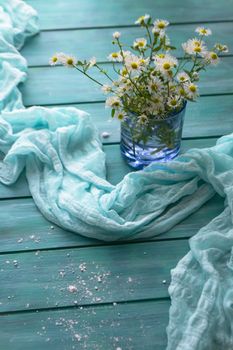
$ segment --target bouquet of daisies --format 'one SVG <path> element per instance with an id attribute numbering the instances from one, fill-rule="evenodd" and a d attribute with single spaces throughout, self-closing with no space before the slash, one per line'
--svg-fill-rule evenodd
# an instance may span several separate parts
<path id="1" fill-rule="evenodd" d="M 145 33 L 143 37 L 135 39 L 131 46 L 126 46 L 121 38 L 121 33 L 117 32 L 113 33 L 113 44 L 117 49 L 108 55 L 108 60 L 112 62 L 113 69 L 118 78 L 115 78 L 98 64 L 95 56 L 89 60 L 79 60 L 75 56 L 59 53 L 53 56 L 50 60 L 51 65 L 61 64 L 75 69 L 89 78 L 96 83 L 101 86 L 103 92 L 110 95 L 106 99 L 106 106 L 110 108 L 112 117 L 116 117 L 123 122 L 128 114 L 132 113 L 136 116 L 138 124 L 143 125 L 149 125 L 154 123 L 158 120 L 164 119 L 176 111 L 179 111 L 184 105 L 185 101 L 195 101 L 198 96 L 198 84 L 200 71 L 206 70 L 206 66 L 219 64 L 219 53 L 228 52 L 227 46 L 217 42 L 212 49 L 208 48 L 204 39 L 212 34 L 210 29 L 203 27 L 196 28 L 196 37 L 182 44 L 182 48 L 184 53 L 182 58 L 178 60 L 172 53 L 177 48 L 171 45 L 169 38 L 166 32 L 169 22 L 165 20 L 158 19 L 153 22 L 150 16 L 146 14 L 137 19 L 135 23 L 142 27 Z M 109 80 L 109 84 L 105 84 L 95 79 L 90 72 L 93 67 L 98 70 Z"/>

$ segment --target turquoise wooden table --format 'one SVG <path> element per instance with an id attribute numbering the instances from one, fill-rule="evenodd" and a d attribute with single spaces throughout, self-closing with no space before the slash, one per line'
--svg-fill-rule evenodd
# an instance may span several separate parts
<path id="1" fill-rule="evenodd" d="M 54 349 L 59 350 L 82 349 L 124 350 L 147 349 L 164 350 L 166 346 L 166 329 L 170 302 L 167 289 L 170 281 L 170 270 L 188 250 L 188 239 L 223 210 L 223 202 L 217 195 L 197 212 L 168 232 L 150 241 L 119 244 L 106 244 L 70 233 L 52 225 L 38 212 L 30 196 L 25 177 L 21 176 L 17 184 L 11 187 L 0 186 L 0 274 L 1 278 L 0 299 L 0 350 L 29 350 Z M 233 0 L 207 1 L 156 0 L 102 0 L 27 0 L 40 14 L 41 34 L 27 42 L 22 52 L 29 62 L 29 79 L 21 88 L 26 106 L 37 104 L 45 106 L 64 105 L 73 105 L 90 112 L 100 132 L 107 131 L 111 136 L 103 141 L 107 159 L 108 180 L 116 185 L 130 169 L 121 158 L 119 148 L 119 123 L 109 120 L 109 113 L 104 108 L 103 95 L 93 84 L 72 70 L 61 67 L 49 68 L 48 59 L 54 52 L 61 51 L 75 54 L 82 59 L 95 55 L 102 64 L 107 65 L 106 56 L 111 50 L 111 34 L 118 29 L 131 40 L 139 34 L 139 29 L 132 24 L 137 17 L 147 12 L 155 17 L 168 19 L 171 23 L 170 32 L 175 44 L 184 41 L 191 36 L 195 27 L 199 24 L 207 25 L 214 33 L 214 39 L 229 45 L 230 51 L 218 68 L 209 70 L 200 84 L 201 97 L 198 103 L 189 104 L 184 127 L 182 151 L 192 147 L 204 147 L 213 145 L 218 137 L 233 131 L 233 58 L 232 54 L 233 40 Z"/>

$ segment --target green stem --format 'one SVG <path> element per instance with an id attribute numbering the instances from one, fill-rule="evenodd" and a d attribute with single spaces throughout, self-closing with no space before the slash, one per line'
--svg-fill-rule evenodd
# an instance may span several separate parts
<path id="1" fill-rule="evenodd" d="M 112 78 L 110 77 L 106 71 L 105 71 L 100 67 L 96 64 L 95 65 L 99 71 L 103 74 L 113 83 L 114 82 Z"/>
<path id="2" fill-rule="evenodd" d="M 72 66 L 77 70 L 82 73 L 90 79 L 96 83 L 101 86 L 103 86 L 103 84 L 99 82 L 95 79 L 93 78 L 88 74 L 80 69 L 75 65 Z"/>

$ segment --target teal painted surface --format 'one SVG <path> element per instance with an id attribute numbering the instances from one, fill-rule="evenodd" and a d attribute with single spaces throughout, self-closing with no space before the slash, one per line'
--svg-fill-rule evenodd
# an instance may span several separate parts
<path id="1" fill-rule="evenodd" d="M 84 349 L 93 350 L 116 350 L 118 346 L 123 349 L 144 350 L 164 350 L 166 345 L 166 334 L 165 330 L 168 320 L 168 316 L 169 301 L 155 301 L 112 305 L 82 308 L 74 307 L 68 310 L 60 309 L 39 312 L 12 314 L 0 317 L 1 341 L 2 349 L 13 350 L 33 350 L 31 349 L 62 350 Z M 14 334 L 12 336 L 12 330 L 14 330 Z"/>
<path id="2" fill-rule="evenodd" d="M 131 25 L 135 19 L 143 14 L 148 13 L 159 18 L 166 18 L 172 23 L 203 22 L 217 20 L 233 20 L 233 15 L 232 11 L 233 5 L 233 0 L 224 0 L 220 1 L 206 0 L 204 4 L 202 0 L 186 0 L 188 1 L 178 0 L 174 1 L 170 0 L 146 0 L 142 1 L 138 0 L 133 2 L 129 0 L 106 0 L 102 1 L 92 0 L 83 1 L 71 0 L 63 1 L 65 0 L 26 0 L 30 4 L 41 14 L 41 29 L 68 28 L 75 28 L 98 27 L 124 25 Z"/>
<path id="3" fill-rule="evenodd" d="M 119 245 L 58 250 L 34 252 L 28 252 L 5 255 L 0 255 L 1 273 L 1 282 L 4 287 L 0 292 L 0 312 L 5 312 L 28 309 L 52 308 L 56 307 L 73 306 L 76 300 L 78 306 L 97 304 L 162 298 L 168 297 L 167 287 L 170 281 L 170 270 L 188 251 L 188 240 L 177 240 L 175 241 L 151 242 Z M 73 292 L 69 291 L 69 285 L 77 288 Z M 14 289 L 17 285 L 17 293 Z M 17 266 L 14 264 L 17 259 Z M 163 283 L 164 279 L 168 283 Z"/>

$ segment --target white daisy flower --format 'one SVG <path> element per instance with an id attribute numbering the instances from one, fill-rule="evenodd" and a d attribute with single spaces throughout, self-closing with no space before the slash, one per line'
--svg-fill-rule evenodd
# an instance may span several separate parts
<path id="1" fill-rule="evenodd" d="M 119 39 L 121 35 L 121 33 L 117 31 L 113 33 L 113 38 L 115 39 Z"/>
<path id="2" fill-rule="evenodd" d="M 139 124 L 143 124 L 144 125 L 148 123 L 149 121 L 148 117 L 144 114 L 143 114 L 139 116 L 138 119 Z"/>
<path id="3" fill-rule="evenodd" d="M 212 34 L 212 31 L 210 29 L 203 27 L 197 27 L 195 31 L 196 32 L 201 36 L 208 36 Z"/>
<path id="4" fill-rule="evenodd" d="M 171 96 L 173 97 L 169 97 L 168 100 L 167 105 L 170 107 L 175 109 L 176 108 L 180 106 L 181 102 L 179 96 Z"/>
<path id="5" fill-rule="evenodd" d="M 156 29 L 160 31 L 162 31 L 166 29 L 166 28 L 169 24 L 170 23 L 166 20 L 157 19 L 153 24 L 154 24 L 154 28 L 156 31 Z"/>
<path id="6" fill-rule="evenodd" d="M 59 62 L 60 64 L 59 58 L 59 54 L 54 54 L 49 60 L 49 64 L 52 66 L 54 66 L 58 64 Z"/>
<path id="7" fill-rule="evenodd" d="M 228 45 L 224 45 L 222 44 L 219 43 L 215 44 L 215 49 L 219 50 L 218 51 L 226 53 L 230 51 L 229 50 L 227 46 Z"/>
<path id="8" fill-rule="evenodd" d="M 139 59 L 140 65 L 145 66 L 147 66 L 150 62 L 150 58 L 149 57 L 147 58 L 141 58 Z"/>
<path id="9" fill-rule="evenodd" d="M 178 61 L 175 57 L 168 54 L 164 54 L 166 55 L 156 55 L 154 59 L 155 59 L 155 64 L 157 68 L 161 73 L 170 75 L 172 69 L 178 65 Z"/>
<path id="10" fill-rule="evenodd" d="M 77 58 L 76 57 L 72 55 L 68 55 L 61 53 L 59 57 L 60 62 L 65 66 L 70 68 L 74 67 L 74 64 L 75 66 L 77 62 Z"/>
<path id="11" fill-rule="evenodd" d="M 183 71 L 179 73 L 178 72 L 176 79 L 177 77 L 177 80 L 181 83 L 185 83 L 190 82 L 190 78 L 188 74 Z"/>
<path id="12" fill-rule="evenodd" d="M 95 57 L 92 57 L 89 61 L 89 68 L 93 67 L 93 65 L 94 67 L 97 61 Z"/>
<path id="13" fill-rule="evenodd" d="M 207 52 L 205 56 L 206 61 L 213 65 L 217 65 L 218 64 L 220 60 L 218 54 L 212 51 L 211 52 Z"/>
<path id="14" fill-rule="evenodd" d="M 138 38 L 134 41 L 133 46 L 134 48 L 143 49 L 145 48 L 147 44 L 147 40 L 144 38 Z"/>
<path id="15" fill-rule="evenodd" d="M 107 94 L 111 92 L 112 90 L 111 86 L 106 84 L 105 84 L 101 87 L 101 91 L 102 90 L 104 94 Z"/>
<path id="16" fill-rule="evenodd" d="M 141 60 L 138 56 L 132 54 L 125 57 L 125 65 L 128 71 L 131 72 L 137 72 L 141 70 L 142 69 L 142 65 Z"/>
<path id="17" fill-rule="evenodd" d="M 123 60 L 120 52 L 115 52 L 111 53 L 108 57 L 108 60 L 115 62 L 122 62 L 122 60 Z"/>
<path id="18" fill-rule="evenodd" d="M 115 96 L 111 96 L 106 99 L 106 104 L 105 102 L 106 107 L 108 107 L 118 109 L 121 107 L 121 99 L 120 101 L 119 97 Z"/>
<path id="19" fill-rule="evenodd" d="M 135 24 L 140 24 L 141 25 L 146 24 L 144 23 L 150 19 L 150 15 L 149 14 L 145 14 L 145 15 L 139 17 L 135 22 Z"/>
<path id="20" fill-rule="evenodd" d="M 194 81 L 198 81 L 199 80 L 199 76 L 198 72 L 194 71 L 192 74 L 192 78 Z"/>
<path id="21" fill-rule="evenodd" d="M 182 44 L 182 47 L 185 52 L 190 55 L 194 55 L 199 54 L 200 56 L 204 56 L 206 54 L 207 50 L 206 46 L 205 46 L 203 41 L 200 40 L 195 38 L 196 39 L 190 39 L 185 43 Z"/>
<path id="22" fill-rule="evenodd" d="M 126 118 L 126 113 L 123 111 L 118 111 L 118 113 L 117 111 L 115 115 L 116 117 L 117 118 L 122 121 L 123 120 Z"/>
<path id="23" fill-rule="evenodd" d="M 162 83 L 160 79 L 156 77 L 153 80 L 149 81 L 148 85 L 147 86 L 148 91 L 151 93 L 157 93 L 162 90 Z"/>
<path id="24" fill-rule="evenodd" d="M 185 87 L 185 91 L 187 95 L 190 99 L 195 99 L 198 95 L 198 89 L 197 85 L 196 85 L 192 83 L 188 84 Z"/>

